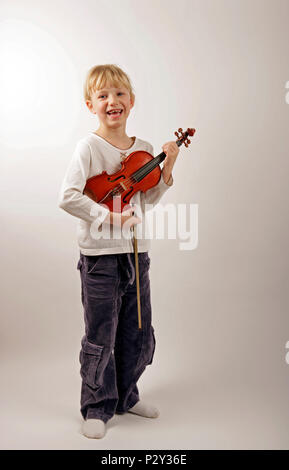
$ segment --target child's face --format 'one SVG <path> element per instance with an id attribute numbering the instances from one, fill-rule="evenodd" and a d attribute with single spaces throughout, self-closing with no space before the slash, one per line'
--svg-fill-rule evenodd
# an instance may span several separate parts
<path id="1" fill-rule="evenodd" d="M 92 93 L 91 100 L 85 101 L 89 109 L 93 114 L 97 114 L 102 125 L 109 128 L 124 127 L 130 111 L 134 104 L 133 100 L 130 96 L 129 90 L 121 85 L 117 88 L 106 86 L 100 90 L 96 90 Z M 114 109 L 122 110 L 120 114 L 109 114 L 108 112 Z"/>

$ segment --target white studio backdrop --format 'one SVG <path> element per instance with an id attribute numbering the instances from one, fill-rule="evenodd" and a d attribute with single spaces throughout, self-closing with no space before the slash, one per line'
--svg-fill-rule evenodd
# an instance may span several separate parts
<path id="1" fill-rule="evenodd" d="M 46 407 L 53 413 L 55 373 L 68 381 L 73 370 L 76 408 L 78 404 L 78 353 L 84 328 L 79 275 L 76 269 L 79 252 L 76 241 L 76 220 L 57 207 L 58 191 L 76 144 L 90 130 L 96 130 L 98 122 L 85 106 L 82 94 L 83 81 L 89 68 L 95 64 L 115 63 L 125 70 L 131 78 L 136 96 L 136 103 L 127 122 L 127 134 L 151 141 L 156 156 L 165 142 L 175 139 L 174 132 L 179 128 L 195 127 L 196 133 L 189 148 L 182 147 L 173 172 L 174 185 L 162 199 L 163 203 L 198 204 L 198 247 L 190 251 L 180 251 L 179 240 L 154 240 L 150 254 L 153 319 L 157 342 L 155 362 L 142 380 L 143 387 L 159 389 L 169 408 L 176 396 L 180 398 L 175 405 L 180 427 L 179 442 L 168 430 L 163 445 L 188 448 L 273 446 L 285 449 L 289 444 L 287 406 L 289 367 L 285 359 L 289 337 L 288 304 L 288 139 L 289 105 L 286 99 L 289 65 L 288 1 L 250 0 L 181 0 L 177 3 L 170 0 L 61 1 L 3 1 L 0 7 L 0 83 L 1 219 L 2 275 L 1 344 L 3 395 L 12 398 L 11 407 L 3 411 L 4 420 L 13 410 L 32 413 L 36 403 L 30 400 L 33 383 L 40 375 L 50 391 L 44 394 Z M 18 437 L 18 445 L 29 449 L 33 440 Z M 6 434 L 3 438 L 4 448 L 18 447 Z M 15 388 L 20 376 L 24 398 L 17 396 Z M 52 433 L 45 445 L 58 445 Z M 160 446 L 161 432 L 151 435 Z M 46 364 L 47 374 L 39 372 L 39 364 Z M 17 373 L 13 380 L 10 361 Z"/>

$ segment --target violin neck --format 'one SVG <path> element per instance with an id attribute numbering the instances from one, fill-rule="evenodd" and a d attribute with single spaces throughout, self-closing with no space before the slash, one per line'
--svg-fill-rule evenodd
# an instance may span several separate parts
<path id="1" fill-rule="evenodd" d="M 154 168 L 158 165 L 166 158 L 166 154 L 163 152 L 162 152 L 152 160 L 153 164 L 153 168 Z"/>
<path id="2" fill-rule="evenodd" d="M 134 179 L 138 182 L 140 181 L 152 171 L 166 158 L 166 154 L 162 151 L 161 153 L 143 166 L 132 175 Z M 179 146 L 182 144 L 182 140 L 179 140 L 175 143 Z"/>

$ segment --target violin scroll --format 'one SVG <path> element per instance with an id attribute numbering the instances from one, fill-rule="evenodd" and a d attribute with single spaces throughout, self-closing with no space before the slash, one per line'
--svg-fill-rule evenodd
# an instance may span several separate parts
<path id="1" fill-rule="evenodd" d="M 183 142 L 186 147 L 192 142 L 188 139 L 188 136 L 193 136 L 195 132 L 195 129 L 193 128 L 188 128 L 187 131 L 183 132 L 182 128 L 179 128 L 175 133 L 178 139 L 178 142 L 177 142 L 180 146 Z"/>

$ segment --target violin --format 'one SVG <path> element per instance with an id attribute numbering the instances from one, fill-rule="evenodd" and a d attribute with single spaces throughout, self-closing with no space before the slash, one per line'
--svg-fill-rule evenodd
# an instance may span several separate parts
<path id="1" fill-rule="evenodd" d="M 83 193 L 97 203 L 106 205 L 110 211 L 122 212 L 124 207 L 128 205 L 130 200 L 136 192 L 141 191 L 145 192 L 159 183 L 161 175 L 161 170 L 159 164 L 167 157 L 164 151 L 154 158 L 149 152 L 143 151 L 135 151 L 126 157 L 121 164 L 121 169 L 110 175 L 105 171 L 88 179 L 85 186 Z M 191 142 L 188 138 L 188 136 L 192 137 L 195 133 L 195 129 L 189 127 L 184 133 L 181 127 L 174 133 L 178 139 L 176 142 L 179 147 L 183 144 L 187 147 Z M 113 203 L 114 197 L 121 197 L 116 209 Z"/>

